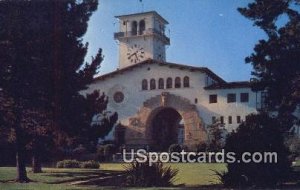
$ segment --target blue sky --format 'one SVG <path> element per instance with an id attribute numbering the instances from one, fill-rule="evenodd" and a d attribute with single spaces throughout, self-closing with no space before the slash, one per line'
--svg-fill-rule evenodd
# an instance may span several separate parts
<path id="1" fill-rule="evenodd" d="M 258 28 L 253 26 L 252 22 L 241 15 L 237 10 L 238 7 L 245 7 L 251 0 L 228 0 L 224 1 L 218 0 L 144 0 L 140 4 L 140 0 L 99 0 L 98 10 L 94 13 L 89 22 L 89 28 L 84 38 L 89 44 L 87 59 L 89 61 L 92 55 L 96 54 L 98 48 L 102 48 L 105 57 L 100 70 L 100 74 L 107 73 L 116 70 L 118 63 L 118 44 L 113 38 L 113 33 L 118 31 L 118 21 L 114 16 L 154 10 L 163 16 L 169 23 L 166 34 L 171 38 L 171 45 L 166 48 L 167 62 L 171 62 L 209 68 L 214 72 L 227 81 L 233 81 L 250 80 L 252 67 L 244 62 L 245 57 L 251 54 L 255 45 L 259 39 L 267 38 L 264 32 Z"/>

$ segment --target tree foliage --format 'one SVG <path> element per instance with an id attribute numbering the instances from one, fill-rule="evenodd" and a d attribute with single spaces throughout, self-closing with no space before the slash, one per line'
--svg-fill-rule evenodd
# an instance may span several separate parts
<path id="1" fill-rule="evenodd" d="M 227 138 L 225 148 L 226 152 L 234 152 L 236 160 L 240 160 L 240 162 L 228 163 L 228 172 L 223 175 L 223 181 L 226 186 L 240 187 L 243 186 L 268 187 L 274 187 L 279 183 L 284 181 L 289 174 L 290 164 L 288 157 L 288 150 L 285 146 L 283 140 L 283 135 L 279 128 L 280 124 L 277 119 L 271 118 L 266 114 L 261 114 L 257 115 L 249 115 L 244 123 L 239 126 L 236 132 L 231 133 Z M 272 153 L 273 152 L 277 154 L 276 160 L 273 156 L 272 161 L 268 160 L 255 163 L 253 160 L 249 163 L 243 162 L 242 155 L 246 152 L 252 153 L 258 152 L 262 154 L 267 153 Z"/>
<path id="2" fill-rule="evenodd" d="M 267 107 L 266 111 L 276 111 L 282 119 L 282 124 L 284 128 L 291 127 L 292 122 L 297 121 L 292 113 L 296 110 L 299 105 L 300 99 L 300 66 L 299 62 L 300 58 L 300 27 L 299 0 L 256 0 L 249 4 L 248 7 L 238 9 L 241 14 L 255 23 L 253 24 L 265 31 L 267 35 L 267 39 L 262 39 L 256 45 L 252 54 L 246 58 L 246 63 L 251 63 L 254 69 L 253 74 L 257 79 L 253 86 L 257 90 L 265 90 L 267 93 L 266 103 Z"/>
<path id="3" fill-rule="evenodd" d="M 97 73 L 103 58 L 101 48 L 90 63 L 85 63 L 84 59 L 88 49 L 88 44 L 83 44 L 83 35 L 87 32 L 88 21 L 93 12 L 97 10 L 98 0 L 88 0 L 78 1 L 74 0 L 56 1 L 50 0 L 14 1 L 6 0 L 0 2 L 0 65 L 1 113 L 3 122 L 16 146 L 18 164 L 22 164 L 18 168 L 23 171 L 19 181 L 27 181 L 25 166 L 25 144 L 35 154 L 45 148 L 38 145 L 48 144 L 46 138 L 53 139 L 55 144 L 60 146 L 92 141 L 96 141 L 94 133 L 96 128 L 91 128 L 92 117 L 103 112 L 106 108 L 107 101 L 104 95 L 97 92 L 93 92 L 85 96 L 82 92 L 93 82 L 93 77 Z M 105 117 L 104 128 L 99 135 L 103 135 L 111 129 L 117 118 L 116 113 Z"/>

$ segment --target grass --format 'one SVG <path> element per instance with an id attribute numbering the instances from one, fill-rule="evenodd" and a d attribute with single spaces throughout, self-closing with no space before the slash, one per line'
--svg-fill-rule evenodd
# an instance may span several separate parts
<path id="1" fill-rule="evenodd" d="M 35 182 L 25 184 L 21 184 L 12 182 L 0 183 L 0 190 L 37 190 L 41 189 L 46 190 L 62 190 L 87 189 L 91 190 L 96 189 L 101 189 L 100 187 L 92 186 L 80 186 L 70 185 L 70 181 L 75 181 L 84 178 L 88 178 L 106 174 L 124 170 L 123 164 L 117 163 L 106 163 L 101 165 L 101 170 L 95 169 L 68 169 L 46 168 L 43 169 L 44 172 L 39 174 L 33 174 L 28 168 L 28 177 Z M 184 184 L 191 186 L 195 186 L 213 184 L 219 183 L 218 179 L 213 175 L 215 173 L 210 170 L 216 170 L 220 171 L 225 170 L 225 164 L 201 164 L 197 163 L 191 164 L 179 163 L 174 164 L 165 164 L 167 165 L 171 165 L 171 167 L 179 169 L 179 172 L 177 176 L 177 180 L 175 184 Z M 2 167 L 0 170 L 0 181 L 13 180 L 16 172 L 15 168 L 11 167 Z"/>
<path id="2" fill-rule="evenodd" d="M 171 164 L 166 164 L 166 166 L 170 166 L 175 169 L 175 168 L 179 170 L 179 172 L 176 178 L 175 185 L 181 184 L 185 184 L 190 186 L 203 185 L 218 184 L 219 182 L 218 178 L 215 176 L 213 171 L 211 170 L 221 171 L 225 171 L 226 169 L 226 165 L 224 164 L 204 163 L 206 164 L 198 163 L 169 163 Z M 102 163 L 101 168 L 105 170 L 123 170 L 124 168 L 121 164 L 117 164 L 111 163 L 109 164 L 103 164 Z"/>

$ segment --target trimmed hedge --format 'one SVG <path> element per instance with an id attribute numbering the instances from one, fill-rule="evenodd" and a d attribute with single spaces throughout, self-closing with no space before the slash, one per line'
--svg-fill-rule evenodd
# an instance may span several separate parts
<path id="1" fill-rule="evenodd" d="M 80 168 L 80 162 L 76 160 L 64 160 L 57 162 L 57 168 Z"/>
<path id="2" fill-rule="evenodd" d="M 57 168 L 91 168 L 98 169 L 100 166 L 101 165 L 97 162 L 93 160 L 81 162 L 76 160 L 61 160 L 63 161 L 58 161 L 56 165 Z"/>
<path id="3" fill-rule="evenodd" d="M 101 166 L 100 165 L 97 161 L 91 160 L 89 161 L 87 161 L 81 162 L 80 167 L 83 168 L 90 168 L 97 169 Z"/>

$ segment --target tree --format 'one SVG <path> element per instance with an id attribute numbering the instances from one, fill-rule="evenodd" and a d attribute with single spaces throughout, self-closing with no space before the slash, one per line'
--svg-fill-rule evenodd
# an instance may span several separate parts
<path id="1" fill-rule="evenodd" d="M 246 58 L 246 63 L 251 63 L 254 69 L 253 74 L 256 80 L 253 84 L 253 89 L 266 91 L 267 95 L 266 102 L 266 111 L 277 112 L 281 122 L 281 128 L 286 131 L 288 129 L 297 121 L 299 125 L 299 118 L 295 117 L 293 114 L 299 105 L 300 99 L 300 65 L 298 60 L 300 60 L 300 29 L 299 0 L 256 0 L 244 8 L 239 8 L 238 11 L 247 18 L 253 21 L 255 26 L 257 26 L 266 32 L 267 36 L 267 39 L 261 40 L 256 45 L 252 54 Z M 288 21 L 284 22 L 282 18 L 284 18 Z"/>
<path id="2" fill-rule="evenodd" d="M 209 142 L 208 147 L 209 151 L 213 151 L 215 152 L 219 151 L 223 148 L 225 141 L 225 137 L 227 133 L 228 132 L 224 129 L 224 125 L 218 120 L 216 121 L 208 127 L 209 131 Z"/>
<path id="3" fill-rule="evenodd" d="M 247 116 L 246 121 L 241 124 L 238 128 L 237 131 L 232 133 L 227 137 L 225 147 L 226 152 L 231 152 L 235 153 L 235 159 L 241 162 L 227 163 L 227 172 L 222 175 L 222 180 L 225 186 L 236 187 L 240 187 L 253 186 L 257 188 L 268 187 L 273 187 L 284 181 L 288 177 L 290 170 L 290 162 L 288 159 L 288 150 L 284 144 L 282 132 L 279 127 L 280 124 L 277 119 L 271 118 L 266 114 L 260 114 L 256 115 L 251 115 Z M 269 152 L 275 152 L 277 156 L 277 163 L 273 157 L 272 163 L 269 159 L 256 164 L 253 160 L 250 163 L 244 162 L 242 156 L 246 151 L 252 154 L 258 152 L 262 154 Z"/>
<path id="4" fill-rule="evenodd" d="M 17 174 L 17 181 L 28 182 L 25 166 L 25 146 L 29 147 L 33 152 L 34 163 L 39 163 L 40 151 L 46 147 L 39 146 L 41 141 L 48 137 L 57 145 L 87 142 L 95 128 L 91 128 L 92 117 L 103 112 L 106 108 L 107 100 L 98 92 L 83 96 L 82 91 L 86 90 L 97 72 L 103 58 L 101 48 L 90 63 L 84 63 L 84 59 L 87 52 L 88 44 L 83 44 L 82 37 L 86 33 L 88 20 L 99 4 L 96 0 L 84 0 L 79 2 L 75 0 L 57 1 L 48 0 L 44 1 L 35 0 L 31 1 L 11 1 L 7 0 L 0 2 L 0 47 L 0 86 L 3 96 L 1 104 L 6 104 L 3 112 L 6 127 L 11 134 L 16 145 Z M 102 135 L 111 129 L 117 118 L 115 113 L 104 118 L 104 130 Z M 92 135 L 94 140 L 96 136 Z"/>

